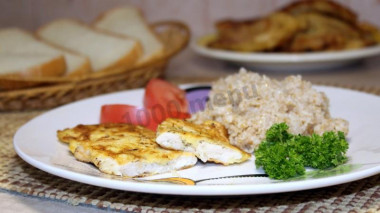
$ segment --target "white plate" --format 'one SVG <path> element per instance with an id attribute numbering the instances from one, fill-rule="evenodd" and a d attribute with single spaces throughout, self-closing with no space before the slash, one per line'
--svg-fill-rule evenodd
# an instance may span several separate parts
<path id="1" fill-rule="evenodd" d="M 323 187 L 353 181 L 380 173 L 380 133 L 379 129 L 380 115 L 380 97 L 354 91 L 330 87 L 317 87 L 317 89 L 325 92 L 330 99 L 332 116 L 346 118 L 350 123 L 350 132 L 348 136 L 350 146 L 348 152 L 349 160 L 346 164 L 335 169 L 317 172 L 312 170 L 304 177 L 286 181 L 274 181 L 264 177 L 253 177 L 258 174 L 263 174 L 263 170 L 256 170 L 253 157 L 250 161 L 238 165 L 228 166 L 198 163 L 195 167 L 180 171 L 138 179 L 125 179 L 103 174 L 90 164 L 79 162 L 69 153 L 67 145 L 59 142 L 56 136 L 56 131 L 62 129 L 75 126 L 79 124 L 97 124 L 99 120 L 100 109 L 103 104 L 124 103 L 135 105 L 142 105 L 143 90 L 139 89 L 100 96 L 69 104 L 45 113 L 33 119 L 21 127 L 14 136 L 14 147 L 19 156 L 33 166 L 49 173 L 72 180 L 93 185 L 122 190 L 164 194 L 187 195 L 227 195 L 260 194 L 294 191 Z M 162 178 L 177 177 L 187 178 L 195 181 L 197 185 L 183 185 L 159 182 Z"/>
<path id="2" fill-rule="evenodd" d="M 197 53 L 203 56 L 207 57 L 236 63 L 243 66 L 247 66 L 255 69 L 259 69 L 275 71 L 308 71 L 330 69 L 354 63 L 361 59 L 367 58 L 373 56 L 380 55 L 380 45 L 360 49 L 343 51 L 329 52 L 303 53 L 245 53 L 208 48 L 205 44 L 211 36 L 207 35 L 208 36 L 203 36 L 195 40 L 191 43 L 191 48 Z"/>

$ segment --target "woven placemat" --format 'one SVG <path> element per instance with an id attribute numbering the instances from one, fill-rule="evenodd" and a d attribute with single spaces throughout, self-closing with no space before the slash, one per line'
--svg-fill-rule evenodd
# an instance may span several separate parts
<path id="1" fill-rule="evenodd" d="M 176 196 L 169 196 L 128 192 L 92 186 L 72 181 L 48 174 L 31 166 L 18 157 L 13 149 L 12 138 L 17 129 L 23 124 L 44 111 L 0 113 L 0 188 L 11 193 L 18 193 L 24 196 L 29 196 L 65 202 L 74 205 L 80 205 L 109 210 L 132 212 L 380 212 L 380 175 L 373 176 L 359 181 L 318 189 L 294 192 L 264 195 L 246 196 L 208 197 Z M 380 94 L 380 89 L 361 89 L 371 93 Z"/>

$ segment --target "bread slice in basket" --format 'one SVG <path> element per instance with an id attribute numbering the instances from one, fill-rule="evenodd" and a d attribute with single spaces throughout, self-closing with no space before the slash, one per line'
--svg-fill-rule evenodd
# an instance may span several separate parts
<path id="1" fill-rule="evenodd" d="M 66 63 L 63 52 L 55 49 L 37 39 L 29 32 L 16 28 L 0 29 L 0 89 L 14 89 L 26 87 L 37 84 L 39 80 L 48 77 L 62 76 L 66 70 Z"/>
<path id="2" fill-rule="evenodd" d="M 41 54 L 20 53 L 16 54 L 0 52 L 0 90 L 8 90 L 19 89 L 36 85 L 40 83 L 44 78 L 49 77 L 60 75 L 64 73 L 66 69 L 66 64 L 63 55 Z"/>
<path id="3" fill-rule="evenodd" d="M 0 52 L 6 52 L 14 54 L 42 54 L 63 55 L 65 59 L 66 63 L 66 71 L 64 74 L 69 76 L 73 76 L 91 72 L 91 69 L 88 58 L 84 56 L 61 48 L 45 42 L 37 38 L 31 33 L 27 31 L 17 28 L 8 28 L 0 31 Z"/>
<path id="4" fill-rule="evenodd" d="M 2 66 L 3 70 L 2 71 L 15 76 L 19 76 L 31 78 L 48 76 L 50 77 L 66 75 L 67 76 L 77 76 L 91 72 L 91 69 L 89 61 L 87 57 L 59 48 L 38 39 L 30 32 L 17 28 L 8 28 L 0 30 L 0 51 L 2 58 L 2 63 L 6 63 L 8 66 Z M 53 60 L 47 58 L 50 56 L 60 60 L 54 60 L 58 63 L 62 63 L 62 56 L 64 61 L 65 65 L 54 65 Z M 44 68 L 46 63 L 50 64 L 46 70 L 40 68 Z M 44 57 L 47 61 L 41 61 Z M 31 67 L 27 67 L 27 65 L 34 65 Z M 13 69 L 7 71 L 8 67 Z M 13 59 L 19 59 L 17 60 L 11 60 Z M 39 64 L 33 62 L 39 62 Z M 37 67 L 39 71 L 37 72 Z"/>
<path id="5" fill-rule="evenodd" d="M 138 62 L 138 64 L 146 63 L 160 57 L 164 54 L 164 45 L 155 34 L 151 27 L 147 23 L 144 17 L 139 9 L 132 7 L 124 7 L 120 8 L 117 8 L 106 11 L 103 15 L 99 16 L 94 24 L 96 28 L 118 34 L 130 37 L 140 41 L 143 49 L 143 55 Z"/>
<path id="6" fill-rule="evenodd" d="M 124 37 L 120 37 L 96 30 L 79 22 L 79 21 L 68 19 L 61 19 L 59 20 L 53 21 L 37 30 L 37 34 L 43 39 L 53 44 L 79 53 L 87 56 L 90 60 L 94 72 L 99 72 L 119 70 L 122 71 L 134 66 L 141 54 L 141 46 L 136 40 Z"/>

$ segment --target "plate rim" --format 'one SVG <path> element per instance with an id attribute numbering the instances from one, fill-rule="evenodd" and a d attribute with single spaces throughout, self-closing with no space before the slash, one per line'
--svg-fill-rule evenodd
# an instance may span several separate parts
<path id="1" fill-rule="evenodd" d="M 319 188 L 341 184 L 358 180 L 375 175 L 380 173 L 380 165 L 369 168 L 356 172 L 314 179 L 296 181 L 272 183 L 254 184 L 226 185 L 222 184 L 216 185 L 198 185 L 194 186 L 176 185 L 145 182 L 125 181 L 114 179 L 110 179 L 99 176 L 94 176 L 73 171 L 42 162 L 23 152 L 18 143 L 18 138 L 24 129 L 27 128 L 37 120 L 56 112 L 68 108 L 72 105 L 81 104 L 92 99 L 98 99 L 102 97 L 125 93 L 132 93 L 136 91 L 143 90 L 143 88 L 111 93 L 92 97 L 61 106 L 57 108 L 48 111 L 30 120 L 24 124 L 18 129 L 13 138 L 13 143 L 14 149 L 19 157 L 32 166 L 53 175 L 73 181 L 96 186 L 120 190 L 147 193 L 174 195 L 209 196 L 242 195 L 252 195 L 278 193 L 298 191 Z M 330 86 L 316 86 L 320 88 L 335 89 L 348 91 L 379 98 L 379 96 L 354 90 Z M 180 86 L 183 88 L 199 85 L 195 84 L 186 84 Z M 198 83 L 201 85 L 205 85 L 205 83 Z"/>
<path id="2" fill-rule="evenodd" d="M 223 60 L 236 62 L 264 64 L 270 63 L 275 64 L 299 64 L 321 62 L 335 62 L 352 60 L 365 58 L 378 55 L 380 54 L 380 44 L 363 48 L 358 49 L 330 52 L 297 53 L 241 53 L 232 51 L 222 50 L 217 50 L 205 47 L 205 46 L 200 44 L 200 40 L 213 34 L 207 34 L 202 36 L 199 36 L 192 40 L 190 46 L 193 51 L 203 56 L 211 58 Z"/>

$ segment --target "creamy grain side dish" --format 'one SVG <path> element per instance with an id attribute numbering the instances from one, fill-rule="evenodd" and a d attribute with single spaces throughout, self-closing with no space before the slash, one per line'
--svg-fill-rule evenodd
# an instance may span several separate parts
<path id="1" fill-rule="evenodd" d="M 345 119 L 331 117 L 329 111 L 329 100 L 325 94 L 314 89 L 310 82 L 302 80 L 301 76 L 290 76 L 280 81 L 263 76 L 253 72 L 249 72 L 242 68 L 238 74 L 228 76 L 213 83 L 207 104 L 205 110 L 197 113 L 192 116 L 191 120 L 196 123 L 200 123 L 210 120 L 214 120 L 225 125 L 229 134 L 230 143 L 250 153 L 256 148 L 265 137 L 265 133 L 273 124 L 284 122 L 288 124 L 289 130 L 292 134 L 304 134 L 308 135 L 313 133 L 322 134 L 327 131 L 341 131 L 348 134 L 348 123 Z"/>

